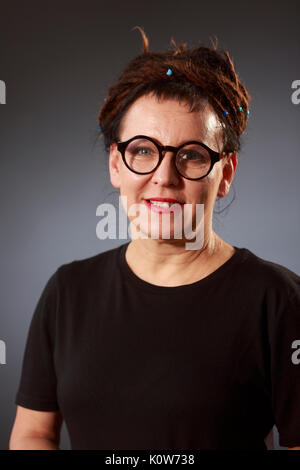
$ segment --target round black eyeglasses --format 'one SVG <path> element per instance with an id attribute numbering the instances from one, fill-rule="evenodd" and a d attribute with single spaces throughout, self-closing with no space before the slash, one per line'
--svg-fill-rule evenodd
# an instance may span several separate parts
<path id="1" fill-rule="evenodd" d="M 126 141 L 117 141 L 117 148 L 120 152 L 124 163 L 128 169 L 137 174 L 148 174 L 154 172 L 160 164 L 163 158 L 163 151 L 170 151 L 174 153 L 175 157 L 175 166 L 178 173 L 183 177 L 190 180 L 199 180 L 207 176 L 211 171 L 215 163 L 220 160 L 221 153 L 212 150 L 202 142 L 194 141 L 187 142 L 177 147 L 159 145 L 153 138 L 142 135 L 137 135 Z"/>

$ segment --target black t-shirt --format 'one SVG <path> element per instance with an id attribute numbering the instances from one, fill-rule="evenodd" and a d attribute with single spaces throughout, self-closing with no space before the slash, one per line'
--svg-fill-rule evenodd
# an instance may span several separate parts
<path id="1" fill-rule="evenodd" d="M 23 361 L 22 373 L 15 403 L 24 407 L 39 411 L 60 410 L 69 432 L 72 449 L 136 450 L 145 449 L 266 449 L 264 439 L 275 423 L 278 429 L 282 446 L 300 446 L 300 304 L 300 277 L 292 271 L 276 263 L 262 259 L 247 249 L 237 247 L 232 257 L 207 277 L 191 284 L 173 287 L 159 286 L 144 281 L 131 270 L 125 258 L 126 244 L 88 258 L 61 265 L 49 279 L 37 304 L 30 326 Z"/>

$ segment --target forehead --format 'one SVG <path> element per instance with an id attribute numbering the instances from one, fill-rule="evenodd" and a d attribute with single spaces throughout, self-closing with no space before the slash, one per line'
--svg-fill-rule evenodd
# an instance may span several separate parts
<path id="1" fill-rule="evenodd" d="M 179 145 L 184 142 L 190 140 L 199 140 L 218 150 L 222 136 L 220 123 L 211 105 L 208 102 L 201 111 L 193 112 L 189 112 L 189 104 L 183 101 L 179 103 L 176 99 L 159 99 L 152 95 L 146 95 L 137 99 L 128 109 L 122 119 L 119 136 L 122 141 L 126 140 L 136 135 L 141 134 L 150 136 L 155 138 L 165 145 Z"/>

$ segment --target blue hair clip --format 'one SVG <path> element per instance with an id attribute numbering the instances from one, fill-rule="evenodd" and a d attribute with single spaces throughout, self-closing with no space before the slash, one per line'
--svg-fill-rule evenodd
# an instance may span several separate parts
<path id="1" fill-rule="evenodd" d="M 103 128 L 103 124 L 102 126 L 101 124 L 96 127 L 100 130 L 104 129 Z"/>
<path id="2" fill-rule="evenodd" d="M 249 116 L 250 113 L 249 110 L 247 110 L 243 113 L 247 116 Z M 237 110 L 240 112 L 244 111 L 242 110 L 244 109 L 240 106 L 236 108 L 238 109 Z M 223 115 L 226 116 L 229 114 L 228 111 L 224 110 L 223 111 Z"/>
<path id="3" fill-rule="evenodd" d="M 171 76 L 173 73 L 171 68 L 170 67 L 166 73 L 168 76 Z"/>

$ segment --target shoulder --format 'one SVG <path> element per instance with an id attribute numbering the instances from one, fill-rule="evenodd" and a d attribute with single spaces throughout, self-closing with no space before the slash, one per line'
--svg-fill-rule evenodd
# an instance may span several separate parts
<path id="1" fill-rule="evenodd" d="M 83 259 L 76 259 L 68 263 L 60 265 L 56 271 L 56 276 L 58 284 L 61 286 L 77 283 L 88 283 L 93 281 L 93 279 L 106 279 L 113 274 L 117 266 L 121 248 L 124 246 L 122 245 Z"/>
<path id="2" fill-rule="evenodd" d="M 298 300 L 300 303 L 300 276 L 295 272 L 287 267 L 280 264 L 272 260 L 266 259 L 257 255 L 247 248 L 242 248 L 243 252 L 244 272 L 246 272 L 249 282 L 258 289 L 262 287 L 267 294 L 274 297 L 274 300 L 279 301 L 279 297 L 283 297 L 287 300 Z"/>

